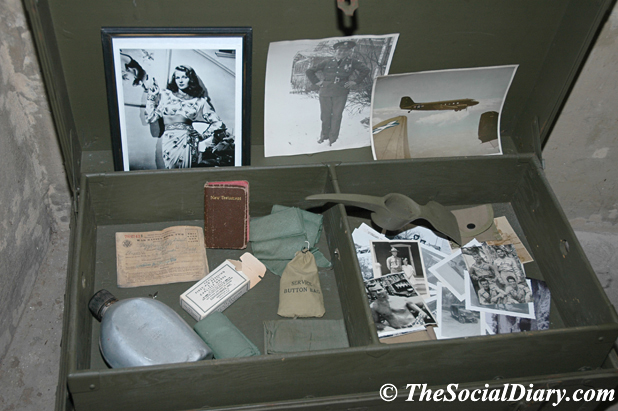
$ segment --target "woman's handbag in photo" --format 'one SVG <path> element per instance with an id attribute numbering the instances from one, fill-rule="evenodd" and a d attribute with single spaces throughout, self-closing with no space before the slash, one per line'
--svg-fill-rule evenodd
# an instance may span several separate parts
<path id="1" fill-rule="evenodd" d="M 165 130 L 165 125 L 162 118 L 160 118 L 157 120 L 149 123 L 150 131 L 152 137 L 156 138 L 160 138 Z"/>
<path id="2" fill-rule="evenodd" d="M 302 251 L 298 251 L 293 259 L 287 265 L 281 277 L 279 300 L 278 315 L 285 317 L 322 317 L 325 312 L 323 297 L 321 289 L 317 266 L 313 254 L 307 249 L 303 249 Z"/>

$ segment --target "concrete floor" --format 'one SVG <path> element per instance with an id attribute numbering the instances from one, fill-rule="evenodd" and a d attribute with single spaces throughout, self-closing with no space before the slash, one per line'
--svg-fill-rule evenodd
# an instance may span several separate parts
<path id="1" fill-rule="evenodd" d="M 63 300 L 67 263 L 69 232 L 68 224 L 63 224 L 53 236 L 51 247 L 32 292 L 29 303 L 20 321 L 16 335 L 4 361 L 0 365 L 0 410 L 5 411 L 21 410 L 26 411 L 44 411 L 53 410 L 55 405 L 55 393 L 57 382 L 63 309 Z M 618 281 L 613 281 L 618 275 L 618 235 L 612 235 L 583 232 L 576 233 L 594 269 L 614 306 L 618 306 Z M 608 405 L 610 411 L 618 411 L 618 405 Z"/>

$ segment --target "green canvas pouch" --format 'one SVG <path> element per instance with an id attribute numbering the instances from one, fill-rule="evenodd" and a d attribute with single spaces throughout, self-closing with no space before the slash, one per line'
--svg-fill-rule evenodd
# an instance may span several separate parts
<path id="1" fill-rule="evenodd" d="M 318 267 L 325 268 L 331 268 L 331 262 L 315 247 L 321 236 L 323 224 L 323 216 L 293 207 L 274 205 L 270 215 L 251 219 L 250 237 L 252 253 L 274 274 L 281 276 L 286 266 L 294 257 L 297 251 L 307 246 L 314 255 Z"/>
<path id="2" fill-rule="evenodd" d="M 303 220 L 304 225 L 306 232 L 307 239 L 310 243 L 310 248 L 316 245 L 320 239 L 323 227 L 323 216 L 319 214 L 309 212 L 309 211 L 298 209 L 300 211 L 300 215 Z M 284 211 L 293 207 L 289 207 L 280 205 L 274 205 L 271 211 L 271 215 L 279 212 Z"/>
<path id="3" fill-rule="evenodd" d="M 194 330 L 212 350 L 216 359 L 254 356 L 261 355 L 260 351 L 225 315 L 220 312 L 214 312 L 194 325 Z"/>
<path id="4" fill-rule="evenodd" d="M 281 277 L 280 283 L 279 304 L 277 314 L 283 317 L 322 317 L 325 312 L 323 297 L 321 289 L 317 266 L 313 254 L 306 249 L 297 252 L 295 257 L 287 265 Z"/>
<path id="5" fill-rule="evenodd" d="M 260 260 L 290 260 L 294 257 L 296 252 L 304 247 L 308 241 L 303 219 L 299 208 L 289 208 L 279 212 L 262 217 L 252 219 L 250 224 L 250 239 L 253 255 Z"/>
<path id="6" fill-rule="evenodd" d="M 274 214 L 270 214 L 265 216 L 252 218 L 250 224 L 250 241 L 255 242 L 260 242 L 289 237 L 293 237 L 299 235 L 306 235 L 306 231 L 300 209 L 292 207 L 289 207 Z"/>
<path id="7" fill-rule="evenodd" d="M 264 321 L 264 349 L 266 354 L 282 354 L 330 349 L 343 348 L 349 347 L 345 326 L 343 320 L 309 319 L 283 319 L 285 320 Z"/>

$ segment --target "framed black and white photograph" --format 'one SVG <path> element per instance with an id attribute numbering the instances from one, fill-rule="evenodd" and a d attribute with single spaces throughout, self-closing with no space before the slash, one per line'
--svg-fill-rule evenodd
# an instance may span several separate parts
<path id="1" fill-rule="evenodd" d="M 264 137 L 265 157 L 296 155 L 365 147 L 370 145 L 370 113 L 372 84 L 375 78 L 388 73 L 399 34 L 383 35 L 369 35 L 274 42 L 269 45 L 266 71 L 265 88 Z"/>
<path id="2" fill-rule="evenodd" d="M 102 38 L 115 169 L 119 171 L 250 165 L 250 80 L 252 28 L 237 28 L 102 28 Z"/>

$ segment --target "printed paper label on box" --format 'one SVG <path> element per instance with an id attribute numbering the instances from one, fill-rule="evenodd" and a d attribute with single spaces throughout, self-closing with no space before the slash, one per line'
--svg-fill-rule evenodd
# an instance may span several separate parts
<path id="1" fill-rule="evenodd" d="M 250 281 L 244 274 L 236 270 L 230 262 L 226 261 L 180 296 L 180 304 L 197 322 L 204 318 L 209 314 L 215 311 L 222 311 L 230 305 L 248 290 Z"/>

